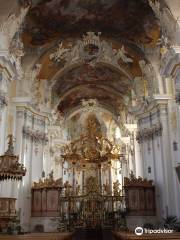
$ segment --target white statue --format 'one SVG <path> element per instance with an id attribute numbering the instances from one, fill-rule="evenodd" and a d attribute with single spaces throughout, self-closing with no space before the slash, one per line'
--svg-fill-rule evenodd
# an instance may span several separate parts
<path id="1" fill-rule="evenodd" d="M 127 56 L 127 52 L 125 50 L 124 46 L 121 47 L 121 49 L 113 49 L 112 47 L 112 43 L 110 43 L 104 40 L 101 41 L 99 37 L 101 33 L 99 32 L 97 36 L 94 32 L 87 32 L 87 34 L 83 36 L 83 40 L 78 40 L 75 45 L 71 44 L 70 43 L 68 48 L 64 48 L 62 41 L 59 45 L 57 49 L 54 53 L 50 54 L 50 59 L 56 62 L 61 62 L 61 60 L 65 60 L 65 65 L 68 65 L 72 63 L 72 62 L 81 61 L 85 62 L 92 66 L 93 66 L 98 62 L 104 61 L 108 63 L 110 63 L 116 66 L 117 67 L 119 67 L 118 60 L 121 59 L 121 60 L 126 63 L 130 63 L 134 61 L 132 59 Z M 96 50 L 93 53 L 88 51 L 85 47 L 89 45 L 94 45 Z"/>
<path id="2" fill-rule="evenodd" d="M 23 7 L 20 9 L 20 13 L 17 17 L 15 14 L 10 14 L 7 18 L 0 26 L 0 32 L 1 32 L 8 36 L 8 40 L 10 41 L 12 39 L 16 32 L 18 32 L 23 21 L 28 11 L 29 7 L 28 5 L 27 7 Z"/>
<path id="3" fill-rule="evenodd" d="M 63 43 L 61 42 L 58 46 L 58 48 L 55 53 L 50 54 L 50 60 L 54 60 L 56 62 L 60 62 L 62 60 L 67 60 L 68 54 L 70 52 L 70 48 L 65 48 L 63 47 Z"/>
<path id="4" fill-rule="evenodd" d="M 122 46 L 121 49 L 115 50 L 114 48 L 115 52 L 115 57 L 117 58 L 117 62 L 120 58 L 123 62 L 128 63 L 132 63 L 133 61 L 133 59 L 126 56 L 127 52 L 125 50 L 124 46 Z"/>
<path id="5" fill-rule="evenodd" d="M 115 58 L 114 60 L 114 53 L 112 48 L 112 44 L 110 44 L 104 40 L 101 43 L 100 50 L 101 54 L 100 52 L 99 61 L 101 61 L 101 60 L 111 63 L 115 63 L 113 64 L 117 65 L 117 62 Z"/>

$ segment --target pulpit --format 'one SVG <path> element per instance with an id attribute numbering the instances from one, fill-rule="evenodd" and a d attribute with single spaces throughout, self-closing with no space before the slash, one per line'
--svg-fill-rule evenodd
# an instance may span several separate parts
<path id="1" fill-rule="evenodd" d="M 8 148 L 4 155 L 0 156 L 0 185 L 1 189 L 0 206 L 0 227 L 3 229 L 7 228 L 9 222 L 17 217 L 15 205 L 16 205 L 16 199 L 13 195 L 12 191 L 9 193 L 5 190 L 14 190 L 17 194 L 18 190 L 18 181 L 22 180 L 23 176 L 25 176 L 26 172 L 26 170 L 23 164 L 19 163 L 19 156 L 14 155 L 14 148 L 13 144 L 14 140 L 12 135 L 8 135 L 8 139 L 9 137 Z"/>

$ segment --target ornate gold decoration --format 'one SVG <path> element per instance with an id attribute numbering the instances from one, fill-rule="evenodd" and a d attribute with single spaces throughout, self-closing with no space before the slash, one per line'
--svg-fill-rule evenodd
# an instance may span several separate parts
<path id="1" fill-rule="evenodd" d="M 49 188 L 63 188 L 63 185 L 62 178 L 60 178 L 56 180 L 55 180 L 53 175 L 53 171 L 51 171 L 48 177 L 43 180 L 41 179 L 39 179 L 39 182 L 35 182 L 34 181 L 33 186 L 32 188 L 34 189 Z"/>
<path id="2" fill-rule="evenodd" d="M 86 193 L 88 194 L 93 192 L 100 193 L 100 186 L 99 186 L 97 178 L 91 176 L 91 177 L 88 178 L 86 184 Z"/>
<path id="3" fill-rule="evenodd" d="M 64 184 L 65 191 L 65 195 L 66 197 L 72 195 L 73 195 L 72 192 L 72 187 L 69 183 L 69 181 L 66 181 Z"/>
<path id="4" fill-rule="evenodd" d="M 14 144 L 13 146 L 14 140 L 12 134 L 11 134 L 8 136 L 9 140 L 8 144 L 8 148 L 7 150 L 3 156 L 0 156 L 0 181 L 11 179 L 22 180 L 22 177 L 25 176 L 26 172 L 26 170 L 23 164 L 21 164 L 18 162 L 19 158 L 18 156 L 14 155 Z"/>
<path id="5" fill-rule="evenodd" d="M 113 183 L 113 192 L 114 196 L 119 196 L 121 192 L 120 187 L 121 183 L 120 185 L 119 180 L 117 180 L 117 181 Z"/>
<path id="6" fill-rule="evenodd" d="M 125 177 L 124 180 L 124 185 L 125 187 L 130 186 L 141 186 L 145 187 L 150 186 L 154 186 L 152 185 L 153 181 L 151 180 L 144 179 L 140 177 L 136 178 L 132 171 L 131 170 L 130 176 L 129 178 Z"/>
<path id="7" fill-rule="evenodd" d="M 118 147 L 109 140 L 107 138 L 103 137 L 98 125 L 94 116 L 92 116 L 88 118 L 86 128 L 86 134 L 80 136 L 80 138 L 74 141 L 73 141 L 68 145 L 66 145 L 63 149 L 63 153 L 62 155 L 63 159 L 72 165 L 77 168 L 82 168 L 80 169 L 86 168 L 89 163 L 90 163 L 98 164 L 99 167 L 103 163 L 111 162 L 111 160 L 119 160 L 121 155 L 122 154 L 119 154 L 120 151 Z"/>

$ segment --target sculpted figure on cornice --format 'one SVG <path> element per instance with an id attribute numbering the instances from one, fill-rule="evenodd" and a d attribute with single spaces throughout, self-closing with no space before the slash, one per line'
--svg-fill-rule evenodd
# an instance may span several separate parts
<path id="1" fill-rule="evenodd" d="M 142 73 L 142 77 L 146 79 L 143 80 L 146 81 L 147 79 L 148 86 L 145 86 L 145 93 L 146 97 L 147 95 L 151 96 L 156 92 L 155 85 L 156 77 L 155 72 L 151 64 L 145 62 L 145 60 L 140 60 L 139 63 L 139 65 L 141 69 Z"/>
<path id="2" fill-rule="evenodd" d="M 63 127 L 64 123 L 65 123 L 65 119 L 62 115 L 57 109 L 58 108 L 54 108 L 51 112 L 51 120 L 52 124 L 56 126 Z"/>
<path id="3" fill-rule="evenodd" d="M 65 61 L 65 66 L 67 66 L 77 61 L 81 61 L 93 66 L 98 62 L 104 61 L 105 62 L 110 63 L 118 68 L 119 64 L 119 60 L 121 60 L 126 63 L 130 63 L 133 62 L 133 59 L 127 56 L 127 52 L 125 50 L 124 46 L 121 47 L 121 49 L 113 49 L 112 44 L 104 40 L 101 41 L 100 37 L 101 33 L 96 34 L 93 32 L 87 32 L 85 36 L 84 34 L 82 40 L 78 40 L 74 46 L 71 42 L 68 47 L 68 48 L 63 47 L 63 43 L 61 42 L 58 47 L 56 51 L 54 53 L 50 54 L 50 59 L 55 62 L 58 62 Z"/>
<path id="4" fill-rule="evenodd" d="M 20 12 L 20 13 L 17 17 L 15 14 L 11 14 L 7 17 L 0 26 L 0 37 L 2 46 L 6 48 L 4 49 L 8 49 L 9 47 L 9 45 L 16 32 L 18 32 L 25 17 L 28 11 L 29 7 L 30 6 L 25 6 L 27 7 L 21 7 Z"/>
<path id="5" fill-rule="evenodd" d="M 159 0 L 149 0 L 149 3 L 152 9 L 153 10 L 160 21 L 160 25 L 162 29 L 163 32 L 167 32 L 165 33 L 172 39 L 175 33 L 176 29 L 176 22 L 169 8 Z"/>
<path id="6" fill-rule="evenodd" d="M 163 33 L 161 37 L 158 41 L 157 46 L 160 46 L 160 55 L 162 59 L 164 56 L 170 48 L 171 46 L 171 44 L 169 38 L 164 34 Z"/>
<path id="7" fill-rule="evenodd" d="M 113 183 L 113 192 L 114 196 L 116 196 L 120 195 L 121 192 L 120 187 L 121 183 L 120 185 L 119 180 L 117 180 L 117 181 Z"/>
<path id="8" fill-rule="evenodd" d="M 41 66 L 43 65 L 39 64 L 36 64 L 34 68 L 32 69 L 31 76 L 31 80 L 32 86 L 31 84 L 32 100 L 32 104 L 35 108 L 39 108 L 39 106 L 41 102 L 41 97 L 40 86 L 40 82 L 38 78 L 39 72 L 40 74 Z"/>
<path id="9" fill-rule="evenodd" d="M 161 65 L 160 72 L 162 76 L 166 76 L 168 77 L 170 76 L 172 71 L 175 66 L 179 64 L 180 59 L 179 48 L 178 46 L 172 46 L 168 48 L 166 52 L 161 58 Z"/>
<path id="10" fill-rule="evenodd" d="M 98 108 L 99 104 L 97 100 L 98 99 L 90 99 L 88 100 L 82 99 L 81 102 L 83 108 L 82 111 L 85 112 L 91 112 L 95 111 L 94 112 L 98 111 Z"/>
<path id="11" fill-rule="evenodd" d="M 24 50 L 24 46 L 22 41 L 18 35 L 18 33 L 12 40 L 9 47 L 9 52 L 11 56 L 13 56 L 12 60 L 15 65 L 17 72 L 19 77 L 21 78 L 23 74 L 23 72 L 21 64 L 21 59 L 24 55 L 25 54 Z"/>

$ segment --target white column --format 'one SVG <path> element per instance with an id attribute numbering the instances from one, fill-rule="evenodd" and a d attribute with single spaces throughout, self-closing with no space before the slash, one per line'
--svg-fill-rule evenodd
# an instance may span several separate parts
<path id="1" fill-rule="evenodd" d="M 0 155 L 3 155 L 6 149 L 5 150 L 6 142 L 6 127 L 7 113 L 7 109 L 6 107 L 2 109 L 0 109 Z"/>
<path id="2" fill-rule="evenodd" d="M 175 200 L 174 195 L 175 195 L 173 183 L 173 170 L 171 152 L 171 146 L 169 129 L 168 118 L 168 113 L 167 106 L 162 106 L 160 110 L 160 116 L 163 129 L 161 141 L 162 157 L 162 164 L 164 179 L 164 183 L 162 186 L 162 192 L 165 205 L 165 216 L 168 215 L 174 215 L 175 213 L 175 207 L 174 209 L 175 204 Z"/>
<path id="3" fill-rule="evenodd" d="M 140 142 L 139 144 L 136 140 L 134 143 L 135 143 L 135 154 L 136 170 L 136 177 L 143 177 L 143 160 L 141 156 L 140 147 Z"/>

